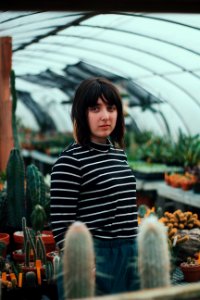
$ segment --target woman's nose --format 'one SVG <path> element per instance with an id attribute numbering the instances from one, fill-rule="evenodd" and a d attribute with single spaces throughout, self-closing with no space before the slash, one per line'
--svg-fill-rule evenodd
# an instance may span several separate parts
<path id="1" fill-rule="evenodd" d="M 101 118 L 102 120 L 107 119 L 108 119 L 109 115 L 109 112 L 105 109 L 106 110 L 102 110 Z"/>

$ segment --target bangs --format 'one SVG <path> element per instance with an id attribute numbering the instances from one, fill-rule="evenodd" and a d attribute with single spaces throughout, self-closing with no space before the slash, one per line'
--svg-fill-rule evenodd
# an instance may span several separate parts
<path id="1" fill-rule="evenodd" d="M 120 99 L 118 93 L 115 93 L 115 91 L 109 88 L 104 84 L 98 84 L 98 87 L 97 85 L 87 93 L 85 100 L 87 108 L 88 107 L 93 107 L 97 105 L 97 102 L 99 98 L 101 98 L 103 102 L 107 103 L 110 105 L 114 105 L 118 106 L 119 104 Z"/>

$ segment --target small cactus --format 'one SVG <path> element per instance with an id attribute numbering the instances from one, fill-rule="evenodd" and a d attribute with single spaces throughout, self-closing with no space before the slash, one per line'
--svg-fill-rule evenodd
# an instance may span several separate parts
<path id="1" fill-rule="evenodd" d="M 140 278 L 141 288 L 143 289 L 150 288 L 165 287 L 170 285 L 170 257 L 168 243 L 167 234 L 167 230 L 163 224 L 158 221 L 157 217 L 153 216 L 149 216 L 143 220 L 139 228 L 138 239 L 138 266 Z"/>
<path id="2" fill-rule="evenodd" d="M 65 237 L 64 246 L 63 261 L 64 291 L 64 295 L 65 299 L 72 299 L 90 297 L 94 296 L 95 282 L 94 270 L 95 264 L 95 260 L 93 244 L 92 237 L 86 225 L 81 222 L 76 222 L 71 225 L 66 233 Z"/>
<path id="3" fill-rule="evenodd" d="M 34 271 L 30 271 L 28 272 L 27 272 L 25 277 L 26 281 L 26 287 L 32 288 L 36 288 L 37 286 L 37 279 L 36 275 Z"/>

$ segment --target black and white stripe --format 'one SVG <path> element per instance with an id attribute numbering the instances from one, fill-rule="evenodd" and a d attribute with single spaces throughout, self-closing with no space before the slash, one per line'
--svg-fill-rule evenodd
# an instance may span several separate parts
<path id="1" fill-rule="evenodd" d="M 53 167 L 51 175 L 51 217 L 52 229 L 58 246 L 62 247 L 64 235 L 70 224 L 76 220 L 80 220 L 87 225 L 94 237 L 109 239 L 118 238 L 131 238 L 137 236 L 137 228 L 136 183 L 133 173 L 127 162 L 126 156 L 123 150 L 114 148 L 111 144 L 104 145 L 91 143 L 91 148 L 87 148 L 74 143 L 64 150 Z"/>

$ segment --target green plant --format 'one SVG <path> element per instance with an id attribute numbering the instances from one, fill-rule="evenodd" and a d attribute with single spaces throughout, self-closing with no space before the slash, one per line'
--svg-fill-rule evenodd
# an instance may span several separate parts
<path id="1" fill-rule="evenodd" d="M 31 253 L 32 253 L 34 258 L 33 261 L 35 261 L 38 259 L 40 259 L 43 264 L 46 264 L 46 252 L 44 243 L 42 239 L 41 234 L 38 230 L 37 233 L 35 230 L 31 229 L 26 226 L 26 217 L 22 218 L 22 224 L 24 239 L 24 243 L 23 250 L 25 254 L 25 264 L 26 266 L 30 266 L 30 261 Z"/>
<path id="2" fill-rule="evenodd" d="M 11 150 L 9 158 L 7 165 L 6 172 L 7 186 L 6 190 L 7 194 L 7 223 L 8 227 L 14 228 L 14 230 L 20 230 L 21 228 L 21 221 L 23 216 L 25 216 L 25 190 L 24 186 L 25 174 L 25 170 L 24 161 L 22 157 L 19 149 L 15 148 Z"/>
<path id="3" fill-rule="evenodd" d="M 138 239 L 138 266 L 141 284 L 141 289 L 170 286 L 170 257 L 166 229 L 164 225 L 158 221 L 157 217 L 153 216 L 145 218 L 141 224 L 139 228 Z"/>
<path id="4" fill-rule="evenodd" d="M 45 223 L 47 218 L 46 215 L 44 208 L 41 205 L 37 204 L 33 209 L 32 213 L 31 214 L 31 220 L 32 228 L 36 233 L 39 232 L 37 231 L 42 232 Z"/>
<path id="5" fill-rule="evenodd" d="M 31 165 L 28 165 L 26 170 L 27 188 L 26 192 L 27 200 L 27 220 L 28 224 L 31 224 L 31 220 L 30 217 L 33 212 L 35 206 L 38 205 L 42 206 L 47 214 L 49 215 L 49 201 L 46 196 L 46 187 L 43 176 L 39 169 L 33 164 L 29 164 Z"/>
<path id="6" fill-rule="evenodd" d="M 95 281 L 94 270 L 95 262 L 94 257 L 94 253 L 92 237 L 86 225 L 81 222 L 76 222 L 71 225 L 66 233 L 64 242 L 63 265 L 64 287 L 64 295 L 65 299 L 72 299 L 90 297 L 94 296 Z"/>
<path id="7" fill-rule="evenodd" d="M 11 72 L 11 85 L 12 103 L 12 127 L 14 143 L 14 147 L 18 149 L 20 148 L 19 143 L 18 133 L 17 126 L 16 114 L 17 104 L 17 98 L 15 84 L 15 73 L 13 69 Z"/>

